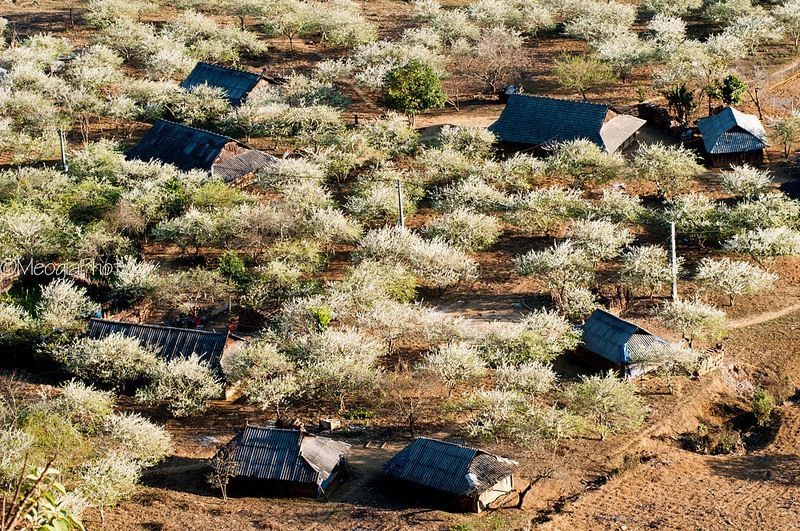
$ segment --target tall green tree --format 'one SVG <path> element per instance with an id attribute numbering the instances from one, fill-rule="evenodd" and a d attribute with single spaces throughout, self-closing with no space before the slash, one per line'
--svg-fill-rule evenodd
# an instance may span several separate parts
<path id="1" fill-rule="evenodd" d="M 731 74 L 722 79 L 721 92 L 721 100 L 727 105 L 737 105 L 743 101 L 747 87 L 746 83 L 735 74 Z"/>
<path id="2" fill-rule="evenodd" d="M 412 60 L 406 65 L 387 72 L 382 92 L 378 100 L 378 104 L 388 109 L 402 112 L 408 116 L 413 126 L 416 114 L 429 109 L 443 107 L 446 100 L 442 87 L 440 79 L 432 67 L 416 60 Z"/>
<path id="3" fill-rule="evenodd" d="M 554 73 L 559 84 L 566 89 L 578 91 L 586 102 L 586 92 L 593 87 L 607 85 L 615 81 L 615 77 L 610 66 L 596 59 L 565 54 L 555 61 Z"/>

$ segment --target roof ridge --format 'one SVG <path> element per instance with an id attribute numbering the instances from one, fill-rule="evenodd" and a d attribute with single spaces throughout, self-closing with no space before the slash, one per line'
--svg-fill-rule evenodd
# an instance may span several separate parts
<path id="1" fill-rule="evenodd" d="M 575 100 L 566 98 L 561 98 L 549 96 L 543 96 L 531 94 L 515 94 L 509 96 L 509 99 L 519 97 L 537 98 L 542 99 L 558 101 L 565 102 L 570 102 L 580 104 L 592 105 L 602 107 L 609 109 L 612 108 L 610 104 L 586 101 Z"/>
<path id="2" fill-rule="evenodd" d="M 227 335 L 227 332 L 221 332 L 188 328 L 183 328 L 166 325 L 162 325 L 147 323 L 139 323 L 124 321 L 117 321 L 109 319 L 91 318 L 90 321 L 102 322 L 107 323 L 140 326 L 150 328 L 166 329 L 192 333 L 216 335 Z"/>
<path id="3" fill-rule="evenodd" d="M 195 65 L 195 69 L 199 65 L 205 65 L 226 70 L 250 75 L 255 76 L 260 78 L 263 77 L 263 74 L 258 74 L 248 71 L 222 65 L 205 61 L 197 61 L 199 62 Z"/>
<path id="4" fill-rule="evenodd" d="M 184 124 L 179 122 L 172 121 L 161 118 L 159 118 L 154 122 L 153 127 L 160 122 L 184 128 L 215 136 L 226 139 L 230 141 L 240 142 L 232 137 L 204 129 L 202 129 Z"/>

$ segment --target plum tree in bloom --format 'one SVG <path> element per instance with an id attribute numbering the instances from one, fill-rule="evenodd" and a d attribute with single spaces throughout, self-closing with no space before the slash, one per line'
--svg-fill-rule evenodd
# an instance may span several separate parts
<path id="1" fill-rule="evenodd" d="M 289 358 L 278 350 L 275 344 L 267 340 L 253 341 L 224 359 L 223 371 L 228 382 L 239 386 L 249 401 L 264 411 L 274 408 L 277 418 L 281 416 L 281 411 L 292 399 L 300 394 L 301 386 L 296 374 L 296 366 Z"/>
<path id="2" fill-rule="evenodd" d="M 573 241 L 575 246 L 583 250 L 588 258 L 593 261 L 608 261 L 618 256 L 624 247 L 633 242 L 634 236 L 628 229 L 620 226 L 616 223 L 610 221 L 600 220 L 585 219 L 572 222 L 567 231 L 567 237 Z"/>
<path id="3" fill-rule="evenodd" d="M 643 290 L 651 299 L 658 290 L 662 289 L 670 283 L 672 278 L 672 271 L 667 251 L 654 245 L 631 247 L 623 256 L 624 260 L 620 273 L 620 279 L 623 284 L 635 290 Z"/>
<path id="4" fill-rule="evenodd" d="M 465 343 L 448 343 L 426 354 L 419 368 L 429 371 L 438 377 L 448 388 L 448 398 L 452 393 L 453 389 L 460 384 L 478 382 L 486 373 L 486 364 L 481 358 L 477 349 Z"/>
<path id="5" fill-rule="evenodd" d="M 36 306 L 35 315 L 44 333 L 50 333 L 54 331 L 60 331 L 66 334 L 76 333 L 85 327 L 88 317 L 100 311 L 100 305 L 90 300 L 85 288 L 77 287 L 73 280 L 56 279 L 42 288 L 41 297 Z"/>
<path id="6" fill-rule="evenodd" d="M 725 258 L 718 260 L 703 258 L 694 279 L 706 285 L 712 290 L 729 296 L 730 305 L 733 306 L 735 296 L 756 293 L 770 289 L 777 280 L 779 275 L 764 270 L 754 265 L 741 261 L 735 261 Z"/>
<path id="7" fill-rule="evenodd" d="M 555 387 L 557 380 L 557 375 L 550 364 L 537 360 L 532 360 L 515 366 L 511 365 L 500 366 L 495 372 L 494 377 L 499 387 L 503 389 L 514 390 L 529 396 L 532 403 L 536 395 L 546 393 Z"/>
<path id="8" fill-rule="evenodd" d="M 706 239 L 716 236 L 720 229 L 722 207 L 707 196 L 696 192 L 692 192 L 688 194 L 670 198 L 665 203 L 664 220 L 668 222 L 674 222 L 677 230 L 684 237 L 697 241 L 702 245 Z"/>
<path id="9" fill-rule="evenodd" d="M 592 57 L 583 57 L 574 55 L 564 54 L 554 63 L 554 73 L 556 80 L 563 88 L 580 93 L 584 101 L 587 101 L 587 91 L 596 87 L 608 85 L 615 81 L 615 77 L 610 67 L 599 60 Z"/>
<path id="10" fill-rule="evenodd" d="M 683 339 L 687 341 L 691 348 L 695 340 L 718 340 L 724 336 L 727 323 L 726 315 L 724 311 L 696 300 L 676 300 L 665 303 L 657 310 L 657 314 L 667 328 L 681 334 Z"/>
<path id="11" fill-rule="evenodd" d="M 498 322 L 493 324 L 481 338 L 481 348 L 484 357 L 491 366 L 498 367 L 509 365 L 516 366 L 529 361 L 551 362 L 565 352 L 577 347 L 580 342 L 581 334 L 569 321 L 555 311 L 541 310 L 530 313 L 517 323 Z"/>
<path id="12" fill-rule="evenodd" d="M 204 412 L 209 406 L 209 401 L 220 398 L 223 390 L 222 386 L 214 372 L 206 361 L 201 360 L 195 353 L 188 358 L 177 358 L 158 364 L 151 376 L 150 382 L 144 387 L 139 388 L 136 393 L 136 401 L 151 403 L 164 400 L 168 401 L 168 407 L 173 416 L 182 417 Z"/>
<path id="13" fill-rule="evenodd" d="M 696 155 L 691 151 L 681 146 L 668 146 L 658 143 L 640 145 L 634 156 L 634 166 L 640 178 L 655 183 L 660 194 L 666 197 L 671 197 L 687 188 L 692 179 L 703 171 L 703 167 L 698 163 Z"/>
<path id="14" fill-rule="evenodd" d="M 788 255 L 795 256 L 800 254 L 800 232 L 786 227 L 747 230 L 734 235 L 723 243 L 723 249 L 737 253 L 748 254 L 757 261 L 777 256 Z"/>
<path id="15" fill-rule="evenodd" d="M 667 385 L 670 394 L 675 394 L 676 378 L 683 376 L 691 376 L 699 367 L 703 354 L 693 349 L 680 344 L 655 342 L 642 351 L 638 352 L 631 358 L 631 362 L 643 364 L 646 372 L 652 373 L 660 377 Z"/>
<path id="16" fill-rule="evenodd" d="M 594 279 L 594 268 L 592 262 L 583 249 L 570 240 L 555 244 L 550 248 L 540 251 L 531 251 L 515 259 L 515 266 L 517 273 L 523 276 L 534 276 L 537 282 L 550 291 L 551 296 L 556 304 L 560 304 L 564 297 L 566 288 L 587 285 Z"/>
<path id="17" fill-rule="evenodd" d="M 741 166 L 732 166 L 732 171 L 725 171 L 720 175 L 722 188 L 729 193 L 739 195 L 749 199 L 756 196 L 766 190 L 771 185 L 771 179 L 769 171 L 763 171 L 745 164 Z"/>
<path id="18" fill-rule="evenodd" d="M 591 428 L 603 441 L 607 435 L 626 430 L 638 428 L 643 422 L 646 409 L 635 385 L 631 381 L 620 379 L 611 370 L 607 373 L 589 376 L 583 375 L 580 381 L 568 388 L 566 394 L 570 408 L 574 412 L 588 419 L 591 423 Z"/>
<path id="19" fill-rule="evenodd" d="M 496 217 L 474 212 L 464 208 L 459 208 L 448 213 L 435 217 L 424 227 L 423 232 L 431 237 L 439 237 L 468 252 L 472 252 L 490 247 L 497 241 L 502 231 L 500 222 Z"/>
<path id="20" fill-rule="evenodd" d="M 773 7 L 771 13 L 777 24 L 783 31 L 786 34 L 792 39 L 795 49 L 797 49 L 800 42 L 800 0 L 787 0 L 786 2 Z"/>
<path id="21" fill-rule="evenodd" d="M 760 44 L 764 42 L 770 42 L 780 38 L 781 30 L 773 18 L 768 15 L 750 14 L 746 14 L 735 19 L 725 28 L 724 33 L 735 36 L 745 43 L 751 56 L 756 53 Z"/>

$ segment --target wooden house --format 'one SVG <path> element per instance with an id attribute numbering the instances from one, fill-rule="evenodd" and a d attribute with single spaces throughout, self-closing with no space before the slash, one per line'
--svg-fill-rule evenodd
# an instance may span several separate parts
<path id="1" fill-rule="evenodd" d="M 609 153 L 623 150 L 634 142 L 636 133 L 644 124 L 645 120 L 613 111 L 609 105 L 547 97 L 520 95 L 509 96 L 505 107 L 497 121 L 488 127 L 509 151 L 518 151 L 547 146 L 554 143 L 582 139 L 587 139 L 596 144 Z"/>
<path id="2" fill-rule="evenodd" d="M 697 124 L 707 155 L 713 167 L 725 167 L 735 164 L 759 164 L 763 162 L 763 150 L 769 145 L 767 134 L 762 124 L 756 116 L 743 113 L 729 106 L 717 115 L 701 119 Z"/>
<path id="3" fill-rule="evenodd" d="M 444 441 L 420 437 L 399 452 L 382 467 L 389 477 L 413 485 L 414 491 L 424 495 L 426 499 L 437 497 L 449 505 L 465 511 L 480 512 L 502 497 L 514 490 L 514 473 L 519 466 L 517 462 L 476 449 Z"/>
<path id="4" fill-rule="evenodd" d="M 156 352 L 158 356 L 168 360 L 179 358 L 187 358 L 196 353 L 202 361 L 206 361 L 214 370 L 219 370 L 220 364 L 228 338 L 228 333 L 145 324 L 97 319 L 90 319 L 87 336 L 92 339 L 102 339 L 112 334 L 117 334 L 138 339 L 143 346 Z"/>
<path id="5" fill-rule="evenodd" d="M 578 353 L 589 363 L 603 370 L 612 369 L 622 376 L 629 378 L 635 378 L 645 373 L 643 364 L 633 362 L 639 353 L 643 352 L 655 343 L 668 343 L 668 342 L 635 324 L 621 318 L 601 309 L 596 309 L 583 325 L 578 328 L 582 330 L 582 345 Z"/>
<path id="6" fill-rule="evenodd" d="M 270 155 L 253 149 L 241 142 L 223 135 L 168 121 L 159 119 L 136 145 L 126 153 L 127 159 L 139 159 L 144 161 L 159 160 L 165 163 L 171 164 L 184 171 L 195 170 L 204 170 L 226 182 L 230 182 L 264 168 L 276 159 Z"/>
<path id="7" fill-rule="evenodd" d="M 220 450 L 236 463 L 236 476 L 230 481 L 231 492 L 242 492 L 252 496 L 253 491 L 269 495 L 317 497 L 327 492 L 335 478 L 343 470 L 350 445 L 327 438 L 315 436 L 300 430 L 249 425 Z"/>
<path id="8" fill-rule="evenodd" d="M 227 96 L 232 106 L 237 107 L 241 105 L 251 91 L 269 85 L 269 81 L 264 76 L 246 71 L 229 68 L 204 62 L 198 62 L 194 69 L 180 84 L 181 88 L 190 89 L 205 84 L 209 86 L 222 89 Z"/>

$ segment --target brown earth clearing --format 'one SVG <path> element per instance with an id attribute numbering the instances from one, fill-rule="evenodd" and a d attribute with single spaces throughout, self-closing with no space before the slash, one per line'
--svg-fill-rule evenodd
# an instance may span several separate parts
<path id="1" fill-rule="evenodd" d="M 250 530 L 390 531 L 408 529 L 446 531 L 457 523 L 475 531 L 538 529 L 547 530 L 781 530 L 800 529 L 800 401 L 794 393 L 800 385 L 800 259 L 779 258 L 770 267 L 781 276 L 774 290 L 752 297 L 741 297 L 732 308 L 724 297 L 711 301 L 727 311 L 732 324 L 724 343 L 725 361 L 718 371 L 684 383 L 675 395 L 669 395 L 656 377 L 637 382 L 650 410 L 641 432 L 609 436 L 606 440 L 578 439 L 563 442 L 556 454 L 527 452 L 502 441 L 469 442 L 487 450 L 523 461 L 523 469 L 553 468 L 552 476 L 539 480 L 527 496 L 522 510 L 500 509 L 477 515 L 454 514 L 397 489 L 385 481 L 381 465 L 411 440 L 393 411 L 390 396 L 382 396 L 372 421 L 352 420 L 332 436 L 352 444 L 349 460 L 352 472 L 319 500 L 272 498 L 249 494 L 233 496 L 226 502 L 206 484 L 207 460 L 247 423 L 271 423 L 272 416 L 246 404 L 217 401 L 208 412 L 190 419 L 172 419 L 162 407 L 145 408 L 122 396 L 119 408 L 138 411 L 164 424 L 174 439 L 174 454 L 146 473 L 136 497 L 106 511 L 103 523 L 95 510 L 85 518 L 86 529 L 111 531 Z M 514 274 L 513 259 L 523 253 L 553 243 L 547 238 L 532 238 L 509 228 L 498 244 L 476 255 L 482 274 L 479 280 L 444 293 L 425 293 L 424 302 L 444 313 L 464 317 L 483 325 L 499 320 L 513 321 L 550 300 L 535 293 L 533 281 Z M 451 95 L 458 86 L 460 104 L 418 116 L 416 124 L 424 138 L 431 138 L 439 125 L 488 126 L 499 116 L 503 106 L 472 80 L 458 77 L 444 82 Z M 92 34 L 86 26 L 66 27 L 67 11 L 63 1 L 7 2 L 2 12 L 20 36 L 44 32 L 60 33 L 78 43 L 89 43 Z M 552 76 L 552 60 L 565 50 L 583 49 L 583 42 L 564 38 L 540 38 L 527 47 L 529 61 L 518 78 L 528 93 L 575 97 L 558 88 Z M 297 43 L 297 53 L 290 53 L 288 42 L 272 38 L 266 59 L 245 66 L 255 72 L 265 65 L 275 73 L 306 72 L 320 59 L 342 56 L 347 52 L 312 43 Z M 766 93 L 766 113 L 782 113 L 774 98 L 800 97 L 800 81 L 794 61 L 777 45 L 762 53 L 776 73 Z M 743 443 L 729 455 L 704 455 L 684 449 L 681 436 L 695 432 L 699 425 L 722 430 L 726 424 L 742 431 Z M 382 37 L 396 36 L 411 24 L 411 4 L 398 0 L 362 1 L 364 13 L 379 25 Z M 629 80 L 589 94 L 589 99 L 629 109 L 637 103 L 637 84 L 649 85 L 650 72 L 639 68 Z M 755 431 L 749 404 L 741 396 L 750 388 L 766 387 L 780 400 L 773 427 Z M 460 440 L 455 413 L 444 413 L 431 403 L 420 426 L 420 435 Z M 380 115 L 374 93 L 348 85 L 340 87 L 353 104 L 347 112 L 366 119 Z M 796 151 L 787 161 L 777 146 L 767 151 L 776 184 L 798 176 Z M 658 326 L 649 312 L 658 300 L 635 299 L 625 315 L 662 336 L 677 340 Z M 175 249 L 148 244 L 145 257 L 159 262 L 164 270 L 183 268 L 189 263 Z M 592 370 L 568 356 L 555 362 L 561 378 L 568 381 Z M 321 280 L 340 279 L 352 249 L 340 247 Z M 316 403 L 296 408 L 309 426 L 333 413 Z M 696 188 L 722 196 L 714 170 L 697 181 Z M 693 263 L 710 251 L 679 241 L 679 252 Z M 653 227 L 638 240 L 660 244 L 669 237 L 663 226 Z M 92 123 L 92 139 L 116 135 L 110 124 Z M 260 138 L 252 145 L 279 154 L 291 148 Z M 416 228 L 433 211 L 423 207 L 407 224 Z M 132 144 L 148 127 L 139 123 L 122 142 Z M 220 328 L 236 318 L 223 312 L 209 324 Z M 681 283 L 681 294 L 689 298 L 697 290 L 691 282 Z M 661 133 L 647 128 L 642 135 L 668 141 Z M 81 143 L 77 131 L 69 139 L 75 148 Z M 659 101 L 656 91 L 646 88 L 648 99 Z M 158 15 L 160 22 L 175 13 L 168 9 Z M 756 111 L 751 103 L 740 106 L 746 112 Z"/>

